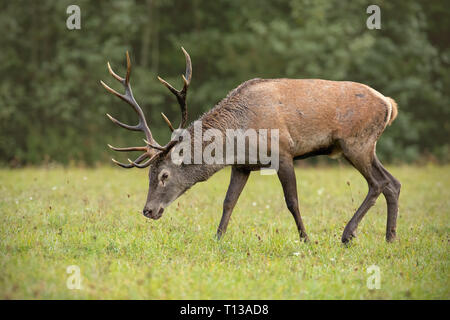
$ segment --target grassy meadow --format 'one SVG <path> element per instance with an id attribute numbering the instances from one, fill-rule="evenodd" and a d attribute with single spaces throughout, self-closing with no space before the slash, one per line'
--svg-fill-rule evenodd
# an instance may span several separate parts
<path id="1" fill-rule="evenodd" d="M 228 185 L 230 169 L 223 170 L 206 182 L 198 184 L 171 205 L 157 221 L 147 219 L 141 213 L 147 194 L 147 171 L 104 167 L 95 169 L 69 168 L 0 170 L 0 299 L 450 299 L 449 245 L 450 187 L 450 166 L 410 166 L 388 167 L 402 183 L 398 224 L 398 239 L 393 243 L 385 243 L 386 204 L 382 195 L 361 223 L 355 240 L 347 247 L 341 244 L 340 239 L 344 227 L 366 195 L 366 183 L 357 171 L 347 165 L 328 168 L 297 168 L 297 179 L 301 212 L 311 243 L 300 243 L 293 219 L 285 206 L 281 188 L 276 176 L 264 176 L 253 172 L 236 206 L 225 237 L 219 242 L 214 237 L 221 215 L 222 202 Z M 72 265 L 80 267 L 81 290 L 69 290 L 66 284 L 69 275 L 65 269 Z M 380 289 L 368 289 L 367 280 L 371 275 L 367 270 L 373 264 L 380 269 Z"/>

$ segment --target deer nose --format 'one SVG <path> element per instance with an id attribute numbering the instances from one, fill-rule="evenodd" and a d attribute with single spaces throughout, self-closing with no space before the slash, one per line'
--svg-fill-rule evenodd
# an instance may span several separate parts
<path id="1" fill-rule="evenodd" d="M 152 209 L 144 208 L 143 213 L 143 214 L 145 217 L 150 218 L 152 213 L 153 213 L 153 210 Z"/>
<path id="2" fill-rule="evenodd" d="M 160 218 L 161 217 L 164 210 L 164 208 L 160 207 L 161 208 L 152 209 L 145 207 L 143 211 L 143 215 L 148 218 L 154 219 L 155 220 Z"/>

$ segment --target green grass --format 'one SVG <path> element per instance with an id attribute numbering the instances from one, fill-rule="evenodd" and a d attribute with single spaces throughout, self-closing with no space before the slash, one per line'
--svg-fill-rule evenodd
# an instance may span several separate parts
<path id="1" fill-rule="evenodd" d="M 302 216 L 311 240 L 309 244 L 300 243 L 293 219 L 285 206 L 277 176 L 261 176 L 258 172 L 253 173 L 235 209 L 226 236 L 220 241 L 215 241 L 214 235 L 221 216 L 221 207 L 229 179 L 229 169 L 219 172 L 208 181 L 197 185 L 168 208 L 159 221 L 148 220 L 140 213 L 146 198 L 148 184 L 146 171 L 114 168 L 86 169 L 40 169 L 0 170 L 0 298 L 7 299 L 311 299 L 450 299 L 449 249 L 450 167 L 393 167 L 388 169 L 403 183 L 398 222 L 398 240 L 393 243 L 385 243 L 386 204 L 382 195 L 361 222 L 356 238 L 349 247 L 342 245 L 340 239 L 344 227 L 366 194 L 366 183 L 355 169 L 345 166 L 330 168 L 297 168 L 297 180 Z M 81 268 L 82 290 L 69 290 L 66 285 L 68 265 L 77 265 Z M 369 290 L 366 283 L 368 277 L 367 268 L 372 265 L 380 266 L 381 289 Z"/>

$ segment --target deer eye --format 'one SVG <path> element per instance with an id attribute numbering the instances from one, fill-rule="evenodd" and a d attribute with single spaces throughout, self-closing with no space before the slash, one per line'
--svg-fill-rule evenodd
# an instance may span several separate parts
<path id="1" fill-rule="evenodd" d="M 159 178 L 159 179 L 162 183 L 163 182 L 168 179 L 169 175 L 169 172 L 165 170 L 164 170 L 160 173 Z"/>
<path id="2" fill-rule="evenodd" d="M 162 171 L 159 175 L 159 179 L 160 183 L 164 186 L 165 184 L 165 180 L 167 180 L 169 176 L 169 172 L 165 171 Z"/>

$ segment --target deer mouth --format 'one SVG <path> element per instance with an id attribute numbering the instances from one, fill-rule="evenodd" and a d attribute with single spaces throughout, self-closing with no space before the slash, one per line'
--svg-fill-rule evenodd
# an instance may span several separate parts
<path id="1" fill-rule="evenodd" d="M 162 215 L 164 211 L 164 208 L 161 207 L 153 219 L 156 220 L 160 218 L 161 218 Z"/>

